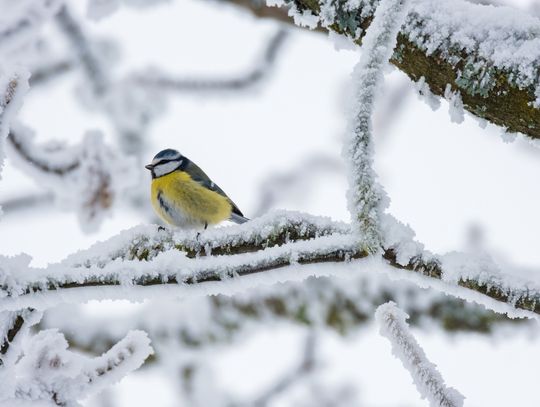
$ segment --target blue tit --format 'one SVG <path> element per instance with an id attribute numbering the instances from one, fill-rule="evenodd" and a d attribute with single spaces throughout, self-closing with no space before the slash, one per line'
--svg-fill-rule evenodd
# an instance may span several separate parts
<path id="1" fill-rule="evenodd" d="M 177 151 L 172 149 L 166 149 L 159 152 L 145 168 L 151 171 L 152 178 L 151 187 L 151 201 L 154 208 L 159 217 L 169 224 L 184 228 L 201 228 L 227 220 L 240 224 L 248 221 L 232 200 L 195 164 Z"/>

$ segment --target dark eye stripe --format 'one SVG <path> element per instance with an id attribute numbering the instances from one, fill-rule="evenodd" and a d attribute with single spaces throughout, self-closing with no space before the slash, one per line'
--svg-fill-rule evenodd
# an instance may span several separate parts
<path id="1" fill-rule="evenodd" d="M 171 162 L 176 161 L 180 162 L 180 158 L 175 158 L 173 159 L 165 159 L 161 160 L 154 164 L 154 166 L 156 166 L 164 164 Z"/>

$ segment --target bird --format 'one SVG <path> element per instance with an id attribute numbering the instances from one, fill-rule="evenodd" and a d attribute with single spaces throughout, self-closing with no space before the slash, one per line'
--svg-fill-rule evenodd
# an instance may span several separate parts
<path id="1" fill-rule="evenodd" d="M 168 148 L 163 150 L 156 154 L 151 163 L 145 166 L 151 173 L 152 178 L 151 185 L 151 201 L 154 209 L 161 219 L 171 225 L 182 228 L 191 229 L 203 228 L 228 220 L 240 224 L 247 222 L 248 220 L 233 202 L 218 185 L 213 182 L 196 164 L 176 150 Z"/>

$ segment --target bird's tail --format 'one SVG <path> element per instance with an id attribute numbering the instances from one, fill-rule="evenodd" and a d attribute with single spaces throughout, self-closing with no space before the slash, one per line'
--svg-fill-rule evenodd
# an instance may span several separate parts
<path id="1" fill-rule="evenodd" d="M 249 221 L 249 219 L 243 216 L 233 212 L 231 215 L 230 220 L 238 224 L 242 224 L 248 221 Z"/>

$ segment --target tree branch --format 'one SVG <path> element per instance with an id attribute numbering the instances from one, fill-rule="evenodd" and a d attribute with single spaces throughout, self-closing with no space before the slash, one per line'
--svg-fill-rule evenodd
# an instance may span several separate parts
<path id="1" fill-rule="evenodd" d="M 27 330 L 31 326 L 38 322 L 35 317 L 34 310 L 30 308 L 16 311 L 5 311 L 0 314 L 0 368 L 4 365 L 10 349 L 11 345 L 14 341 L 17 335 L 23 331 Z"/>
<path id="2" fill-rule="evenodd" d="M 264 407 L 268 405 L 271 400 L 283 393 L 308 376 L 316 369 L 316 357 L 317 335 L 315 331 L 310 331 L 307 335 L 303 348 L 302 358 L 296 367 L 281 378 L 262 394 L 250 403 L 247 403 L 247 406 L 258 407 Z"/>
<path id="3" fill-rule="evenodd" d="M 286 40 L 288 33 L 287 29 L 280 28 L 268 41 L 265 47 L 261 60 L 254 64 L 254 67 L 246 73 L 239 76 L 228 79 L 208 79 L 198 78 L 188 79 L 176 78 L 162 74 L 154 73 L 144 75 L 138 74 L 134 76 L 133 81 L 135 85 L 150 87 L 169 92 L 174 91 L 185 93 L 190 92 L 195 92 L 238 91 L 251 87 L 259 82 L 270 73 L 276 62 L 277 56 Z"/>
<path id="4" fill-rule="evenodd" d="M 385 194 L 381 187 L 376 180 L 376 175 L 373 166 L 372 115 L 376 92 L 383 79 L 383 71 L 395 47 L 397 33 L 404 20 L 408 4 L 405 0 L 393 2 L 383 0 L 375 12 L 374 20 L 365 36 L 360 59 L 353 72 L 353 84 L 352 117 L 349 122 L 349 137 L 344 149 L 344 154 L 348 168 L 349 176 L 348 207 L 351 214 L 353 227 L 358 234 L 363 237 L 361 246 L 367 251 L 373 253 L 379 251 L 382 244 L 382 237 L 380 227 L 380 219 L 385 207 Z"/>
<path id="5" fill-rule="evenodd" d="M 98 57 L 92 48 L 84 33 L 77 22 L 73 17 L 66 6 L 62 6 L 56 17 L 59 26 L 64 33 L 66 38 L 71 42 L 72 49 L 76 52 L 78 58 L 81 66 L 92 87 L 93 91 L 96 95 L 102 95 L 106 90 L 109 84 L 109 79 Z"/>
<path id="6" fill-rule="evenodd" d="M 344 233 L 344 224 L 334 223 L 336 233 L 331 233 L 332 221 L 310 217 L 304 223 L 300 215 L 281 212 L 264 216 L 243 225 L 217 229 L 201 233 L 198 239 L 195 232 L 174 234 L 158 231 L 155 226 L 139 227 L 122 233 L 114 238 L 71 256 L 62 262 L 43 269 L 29 268 L 7 258 L 0 268 L 3 283 L 0 288 L 0 310 L 13 310 L 30 306 L 42 309 L 64 302 L 79 303 L 90 299 L 113 298 L 145 298 L 153 296 L 156 291 L 176 297 L 186 294 L 185 288 L 191 287 L 216 293 L 233 291 L 245 286 L 244 278 L 262 273 L 268 277 L 260 281 L 271 282 L 302 279 L 310 275 L 332 275 L 328 268 L 317 270 L 301 266 L 310 264 L 333 263 L 336 269 L 339 263 L 346 265 L 345 270 L 380 269 L 397 278 L 410 278 L 414 275 L 421 275 L 427 278 L 414 281 L 422 285 L 431 284 L 436 288 L 448 290 L 451 295 L 470 299 L 475 292 L 473 300 L 499 312 L 509 312 L 512 308 L 527 311 L 519 315 L 540 314 L 540 290 L 537 283 L 502 275 L 497 266 L 488 259 L 478 259 L 464 254 L 436 257 L 422 250 L 421 245 L 409 239 L 385 243 L 384 256 L 365 258 L 368 254 L 359 249 L 357 237 Z M 171 286 L 184 287 L 182 291 L 170 291 Z M 271 271 L 288 268 L 290 272 L 275 273 Z M 503 303 L 507 307 L 495 307 L 496 302 Z M 298 240 L 290 241 L 289 236 L 298 236 Z M 303 240 L 313 235 L 320 237 Z M 395 273 L 398 269 L 408 273 Z M 394 224 L 385 227 L 400 227 Z"/>
<path id="7" fill-rule="evenodd" d="M 51 143 L 42 145 L 35 143 L 33 131 L 18 124 L 12 127 L 8 139 L 8 152 L 15 165 L 38 182 L 42 186 L 53 191 L 57 199 L 65 207 L 69 207 L 75 210 L 78 214 L 81 226 L 86 230 L 91 230 L 99 225 L 105 213 L 110 210 L 116 197 L 120 196 L 122 192 L 134 186 L 135 182 L 133 176 L 134 160 L 130 158 L 122 158 L 103 142 L 102 134 L 95 131 L 86 133 L 81 143 L 71 146 L 67 146 L 57 143 Z M 122 178 L 122 182 L 117 181 Z"/>
<path id="8" fill-rule="evenodd" d="M 413 5 L 406 23 L 398 36 L 397 46 L 390 62 L 406 74 L 414 81 L 424 80 L 432 93 L 444 98 L 446 88 L 449 83 L 452 91 L 459 92 L 465 110 L 475 116 L 500 126 L 511 132 L 520 132 L 534 139 L 540 138 L 540 109 L 534 106 L 539 102 L 540 55 L 531 53 L 533 42 L 538 40 L 539 20 L 521 13 L 519 18 L 511 18 L 521 12 L 503 7 L 495 8 L 453 0 L 421 2 Z M 331 31 L 348 36 L 359 45 L 372 20 L 377 1 L 369 0 L 360 1 L 358 7 L 351 7 L 345 1 L 305 0 L 286 1 L 286 5 L 294 5 L 299 13 L 311 13 L 322 20 L 320 30 Z M 247 9 L 257 16 L 292 23 L 286 8 L 267 7 L 263 3 L 249 0 L 228 0 L 233 4 Z M 503 60 L 496 49 L 505 49 L 505 55 L 511 55 L 509 59 Z M 474 21 L 474 16 L 482 16 L 481 24 Z M 497 37 L 504 30 L 504 43 Z M 458 42 L 460 38 L 466 38 L 463 43 Z M 520 27 L 513 22 L 520 20 Z"/>
<path id="9" fill-rule="evenodd" d="M 423 350 L 410 332 L 406 320 L 408 316 L 394 304 L 390 302 L 379 306 L 376 312 L 376 319 L 379 325 L 380 333 L 388 339 L 392 345 L 392 351 L 395 356 L 400 359 L 404 366 L 410 373 L 419 392 L 423 398 L 427 398 L 431 407 L 462 407 L 464 398 L 457 390 L 447 387 L 441 375 L 437 370 L 435 365 L 428 360 Z"/>

